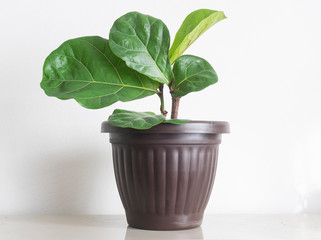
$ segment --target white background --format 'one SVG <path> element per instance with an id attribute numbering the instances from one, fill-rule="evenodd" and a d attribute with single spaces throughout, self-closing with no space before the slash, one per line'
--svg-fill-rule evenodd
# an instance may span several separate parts
<path id="1" fill-rule="evenodd" d="M 197 55 L 208 60 L 219 75 L 219 82 L 199 93 L 191 94 L 181 99 L 180 118 L 208 120 L 224 120 L 230 122 L 232 133 L 224 136 L 220 151 L 218 171 L 211 198 L 206 213 L 282 213 L 321 212 L 321 28 L 320 1 L 316 0 L 218 0 L 176 1 L 172 0 L 102 1 L 95 0 L 85 1 L 76 0 L 36 1 L 11 0 L 1 2 L 0 13 L 0 214 L 121 214 L 123 210 L 117 191 L 112 169 L 111 150 L 107 134 L 100 134 L 100 124 L 117 108 L 144 111 L 159 111 L 157 95 L 129 103 L 118 103 L 104 109 L 96 110 L 84 109 L 73 100 L 63 101 L 45 95 L 39 86 L 42 76 L 42 65 L 47 55 L 67 39 L 89 35 L 99 35 L 108 39 L 109 28 L 119 16 L 134 10 L 162 19 L 170 30 L 172 39 L 185 16 L 192 11 L 201 8 L 223 10 L 228 18 L 213 27 L 191 46 L 187 53 Z"/>

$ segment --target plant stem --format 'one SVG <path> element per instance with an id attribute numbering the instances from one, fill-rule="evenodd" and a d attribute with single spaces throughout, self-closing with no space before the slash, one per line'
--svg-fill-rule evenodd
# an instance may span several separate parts
<path id="1" fill-rule="evenodd" d="M 174 98 L 176 97 L 172 96 L 172 106 L 171 115 L 171 119 L 177 119 L 178 115 L 178 111 L 180 99 L 180 97 Z"/>
<path id="2" fill-rule="evenodd" d="M 180 97 L 174 97 L 173 94 L 174 90 L 173 86 L 175 79 L 173 79 L 173 80 L 169 85 L 170 93 L 172 97 L 172 102 L 171 115 L 171 119 L 177 119 L 178 115 L 178 111 L 179 107 Z"/>
<path id="3" fill-rule="evenodd" d="M 166 116 L 168 112 L 165 109 L 164 103 L 164 99 L 163 90 L 164 84 L 160 84 L 159 88 L 159 92 L 157 94 L 159 97 L 161 102 L 160 111 L 162 115 Z"/>

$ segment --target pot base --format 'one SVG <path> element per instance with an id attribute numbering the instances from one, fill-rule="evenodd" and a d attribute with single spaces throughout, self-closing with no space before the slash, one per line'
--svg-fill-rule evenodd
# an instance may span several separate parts
<path id="1" fill-rule="evenodd" d="M 132 214 L 128 212 L 126 215 L 129 226 L 136 228 L 150 230 L 181 230 L 195 228 L 200 226 L 203 218 L 203 214 L 199 214 L 177 215 L 162 215 L 164 216 L 156 215 L 140 215 L 136 213 Z"/>

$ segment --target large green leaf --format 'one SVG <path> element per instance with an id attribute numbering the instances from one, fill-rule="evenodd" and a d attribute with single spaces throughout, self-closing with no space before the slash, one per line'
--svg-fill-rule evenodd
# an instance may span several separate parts
<path id="1" fill-rule="evenodd" d="M 130 12 L 116 20 L 111 29 L 109 37 L 111 50 L 119 57 L 124 60 L 129 67 L 145 75 L 158 82 L 168 84 L 172 79 L 172 74 L 170 61 L 168 56 L 168 52 L 170 43 L 170 37 L 169 32 L 165 24 L 160 20 L 153 17 L 136 12 Z"/>
<path id="2" fill-rule="evenodd" d="M 115 109 L 113 113 L 108 119 L 109 124 L 113 125 L 114 126 L 125 128 L 144 129 L 148 129 L 163 122 L 165 120 L 165 116 L 161 115 L 156 115 L 155 113 L 149 112 L 137 112 L 119 109 Z"/>
<path id="3" fill-rule="evenodd" d="M 216 73 L 213 68 L 206 60 L 199 57 L 194 56 L 190 55 L 184 55 L 177 59 L 173 67 L 174 77 L 175 75 L 175 80 L 173 86 L 173 91 L 172 95 L 175 97 L 181 97 L 191 92 L 199 91 L 217 82 L 218 78 Z"/>
<path id="4" fill-rule="evenodd" d="M 169 51 L 169 55 L 171 63 L 174 63 L 178 57 L 182 55 L 185 50 L 201 35 L 208 29 L 218 22 L 226 18 L 226 17 L 222 11 L 218 11 L 206 9 L 200 9 L 191 13 L 186 17 L 181 26 L 176 34 L 174 41 Z"/>
<path id="5" fill-rule="evenodd" d="M 43 77 L 41 85 L 47 95 L 57 97 L 62 100 L 73 98 L 83 106 L 87 108 L 95 109 L 108 106 L 118 101 L 124 102 L 145 97 L 156 93 L 159 83 L 154 81 L 143 75 L 136 72 L 128 67 L 121 59 L 114 55 L 110 49 L 108 40 L 95 36 L 78 38 L 66 41 L 57 49 L 50 54 L 45 61 L 43 68 Z"/>

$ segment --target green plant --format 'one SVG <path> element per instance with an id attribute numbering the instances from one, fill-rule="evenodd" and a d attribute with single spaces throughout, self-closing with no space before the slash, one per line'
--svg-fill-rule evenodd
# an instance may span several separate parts
<path id="1" fill-rule="evenodd" d="M 73 98 L 85 108 L 96 109 L 108 106 L 118 101 L 126 102 L 146 97 L 155 94 L 159 96 L 161 102 L 160 106 L 161 116 L 148 112 L 142 113 L 117 109 L 109 118 L 110 124 L 121 127 L 130 127 L 138 129 L 146 129 L 163 122 L 175 124 L 183 123 L 188 120 L 177 120 L 180 98 L 191 92 L 199 91 L 217 82 L 218 78 L 212 66 L 205 60 L 199 57 L 190 55 L 181 55 L 199 36 L 216 23 L 226 18 L 223 12 L 205 9 L 199 9 L 189 14 L 180 27 L 170 49 L 170 34 L 165 24 L 159 19 L 136 12 L 129 12 L 115 21 L 110 31 L 109 40 L 96 36 L 82 37 L 66 41 L 46 58 L 43 68 L 43 77 L 41 85 L 46 94 L 64 100 Z M 163 86 L 167 85 L 172 97 L 172 111 L 170 120 L 165 120 L 167 112 L 164 106 Z"/>

